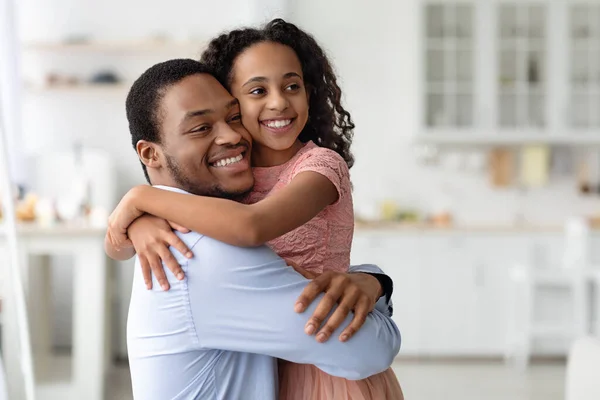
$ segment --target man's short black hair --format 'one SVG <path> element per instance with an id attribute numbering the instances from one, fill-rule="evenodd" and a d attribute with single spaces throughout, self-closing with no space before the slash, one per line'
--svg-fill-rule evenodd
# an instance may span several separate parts
<path id="1" fill-rule="evenodd" d="M 211 70 L 204 64 L 198 61 L 190 59 L 174 59 L 154 65 L 142 74 L 133 84 L 126 99 L 126 112 L 134 150 L 139 140 L 161 144 L 160 126 L 161 122 L 159 110 L 160 103 L 168 88 L 191 75 L 207 73 L 212 75 Z M 146 167 L 142 162 L 142 166 L 147 182 L 151 183 Z"/>

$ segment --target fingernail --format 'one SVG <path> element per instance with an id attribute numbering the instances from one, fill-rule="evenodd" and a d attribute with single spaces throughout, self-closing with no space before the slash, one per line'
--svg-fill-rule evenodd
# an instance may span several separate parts
<path id="1" fill-rule="evenodd" d="M 295 304 L 294 308 L 295 312 L 299 313 L 303 311 L 304 309 L 304 305 L 300 302 L 299 302 Z"/>
<path id="2" fill-rule="evenodd" d="M 179 280 L 183 280 L 184 278 L 184 274 L 183 272 L 179 272 L 177 275 L 177 279 Z"/>
<path id="3" fill-rule="evenodd" d="M 152 288 L 153 287 L 149 284 L 146 285 L 147 289 L 147 290 L 151 290 Z"/>
<path id="4" fill-rule="evenodd" d="M 184 255 L 188 258 L 192 258 L 193 257 L 193 253 L 192 252 L 188 252 Z"/>
<path id="5" fill-rule="evenodd" d="M 327 339 L 327 337 L 325 333 L 321 333 L 317 335 L 317 341 L 322 343 L 323 342 Z"/>
<path id="6" fill-rule="evenodd" d="M 161 285 L 162 289 L 165 291 L 167 291 L 169 288 L 169 286 L 165 283 Z"/>
<path id="7" fill-rule="evenodd" d="M 344 342 L 348 340 L 348 336 L 347 334 L 343 334 L 340 338 L 340 341 Z"/>
<path id="8" fill-rule="evenodd" d="M 314 324 L 308 324 L 305 328 L 305 333 L 309 335 L 311 335 L 315 332 L 315 328 Z"/>

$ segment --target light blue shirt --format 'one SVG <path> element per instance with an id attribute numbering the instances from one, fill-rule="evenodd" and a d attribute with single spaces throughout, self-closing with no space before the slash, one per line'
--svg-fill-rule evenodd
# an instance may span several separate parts
<path id="1" fill-rule="evenodd" d="M 146 290 L 138 260 L 136 264 L 127 328 L 128 350 L 134 397 L 140 400 L 190 399 L 257 400 L 276 399 L 278 390 L 276 357 L 298 363 L 313 364 L 328 374 L 349 379 L 362 379 L 388 369 L 400 347 L 400 333 L 392 320 L 383 314 L 389 307 L 382 298 L 361 329 L 345 344 L 336 339 L 353 318 L 350 314 L 328 342 L 322 344 L 304 333 L 304 326 L 322 297 L 318 297 L 304 313 L 298 314 L 293 309 L 296 300 L 308 282 L 266 246 L 255 248 L 238 248 L 193 232 L 186 234 L 177 233 L 195 255 L 189 260 L 171 248 L 187 277 L 180 282 L 166 269 L 171 289 L 165 293 L 154 280 L 152 290 Z M 381 272 L 376 266 L 351 267 L 356 272 Z"/>

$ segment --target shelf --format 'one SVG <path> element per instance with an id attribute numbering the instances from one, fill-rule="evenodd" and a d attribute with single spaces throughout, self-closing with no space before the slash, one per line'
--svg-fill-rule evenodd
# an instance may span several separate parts
<path id="1" fill-rule="evenodd" d="M 454 52 L 461 51 L 473 51 L 474 47 L 472 40 L 465 39 L 445 38 L 443 39 L 427 39 L 427 50 L 434 51 L 450 51 Z"/>
<path id="2" fill-rule="evenodd" d="M 127 91 L 132 86 L 128 83 L 104 84 L 97 84 L 85 83 L 83 84 L 67 84 L 45 85 L 40 86 L 32 85 L 26 85 L 25 88 L 26 92 L 33 93 L 57 92 L 90 93 L 114 93 L 119 92 L 121 93 Z"/>
<path id="3" fill-rule="evenodd" d="M 568 327 L 563 325 L 549 324 L 535 324 L 531 331 L 532 336 L 536 338 L 551 338 L 555 337 L 562 338 L 569 338 L 575 336 L 576 332 L 572 327 Z"/>
<path id="4" fill-rule="evenodd" d="M 200 53 L 206 46 L 208 42 L 204 40 L 192 41 L 157 41 L 108 42 L 91 42 L 72 43 L 50 42 L 32 42 L 23 44 L 24 50 L 51 52 L 137 52 L 158 51 L 165 52 L 177 50 L 178 51 L 190 51 L 194 53 Z"/>
<path id="5" fill-rule="evenodd" d="M 518 51 L 516 52 L 535 51 L 542 52 L 546 49 L 544 40 L 538 39 L 521 39 L 517 40 L 505 39 L 500 39 L 500 51 Z"/>
<path id="6" fill-rule="evenodd" d="M 428 130 L 420 134 L 414 140 L 421 143 L 428 143 L 442 145 L 466 145 L 483 146 L 506 145 L 516 145 L 539 144 L 557 145 L 588 146 L 586 145 L 600 146 L 600 130 L 589 132 L 572 132 L 568 135 L 554 135 L 541 131 L 525 131 L 518 133 L 514 131 L 506 132 L 498 130 L 496 134 L 490 135 L 481 134 L 480 130 L 459 131 L 457 130 Z"/>
<path id="7" fill-rule="evenodd" d="M 515 86 L 500 86 L 498 93 L 499 96 L 523 96 L 530 95 L 543 96 L 547 94 L 545 88 L 539 86 L 535 87 L 524 85 L 517 85 Z"/>
<path id="8" fill-rule="evenodd" d="M 570 90 L 571 94 L 575 96 L 599 96 L 600 94 L 600 87 L 589 87 L 591 86 L 583 87 L 574 87 L 572 86 Z"/>
<path id="9" fill-rule="evenodd" d="M 434 95 L 474 95 L 474 85 L 467 83 L 455 81 L 446 83 L 437 81 L 439 82 L 427 82 L 427 94 Z"/>

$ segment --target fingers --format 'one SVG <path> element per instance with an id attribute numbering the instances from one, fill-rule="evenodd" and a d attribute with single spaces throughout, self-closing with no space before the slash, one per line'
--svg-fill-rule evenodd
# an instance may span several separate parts
<path id="1" fill-rule="evenodd" d="M 168 232 L 164 238 L 165 242 L 179 251 L 183 255 L 187 258 L 192 258 L 193 256 L 192 252 L 190 251 L 188 247 L 177 235 L 172 232 Z M 163 262 L 165 259 L 163 257 Z"/>
<path id="2" fill-rule="evenodd" d="M 158 249 L 159 249 L 158 253 L 160 258 L 179 281 L 180 280 L 184 279 L 184 273 L 179 263 L 173 255 L 169 250 L 169 249 L 163 246 L 159 246 Z"/>
<path id="3" fill-rule="evenodd" d="M 366 320 L 367 316 L 370 311 L 370 302 L 366 296 L 362 296 L 359 300 L 354 309 L 354 317 L 349 326 L 340 334 L 339 339 L 340 341 L 345 342 L 351 338 L 364 324 Z"/>
<path id="4" fill-rule="evenodd" d="M 144 256 L 138 256 L 142 270 L 143 278 L 145 283 L 148 290 L 152 289 L 152 279 L 150 266 L 147 260 Z"/>
<path id="5" fill-rule="evenodd" d="M 162 263 L 160 257 L 156 254 L 148 257 L 148 259 L 152 272 L 156 278 L 162 289 L 166 291 L 169 290 L 170 286 L 166 277 Z"/>
<path id="6" fill-rule="evenodd" d="M 336 329 L 343 323 L 348 315 L 355 307 L 360 295 L 358 288 L 354 287 L 350 287 L 342 296 L 336 309 L 332 315 L 328 319 L 317 335 L 317 341 L 322 343 L 328 340 Z"/>
<path id="7" fill-rule="evenodd" d="M 190 231 L 190 230 L 180 225 L 170 221 L 168 221 L 168 222 L 172 229 L 173 229 L 182 233 L 189 233 Z"/>
<path id="8" fill-rule="evenodd" d="M 315 311 L 305 326 L 305 332 L 310 335 L 316 332 L 330 313 L 344 292 L 344 284 L 330 284 L 327 288 L 323 297 L 319 303 Z M 326 341 L 331 333 L 328 328 L 326 331 L 320 331 L 317 340 L 321 342 Z M 345 279 L 343 276 L 338 276 L 336 280 Z M 318 277 L 315 281 L 319 279 Z"/>
<path id="9" fill-rule="evenodd" d="M 113 230 L 108 229 L 107 233 L 111 244 L 117 249 L 122 249 L 126 247 L 130 247 L 133 246 L 132 241 L 128 238 L 127 234 L 116 232 Z"/>
<path id="10" fill-rule="evenodd" d="M 324 290 L 329 284 L 331 274 L 324 274 L 313 280 L 307 285 L 298 298 L 294 307 L 294 310 L 299 313 L 304 312 L 308 306 L 312 303 L 317 296 L 324 291 Z"/>

